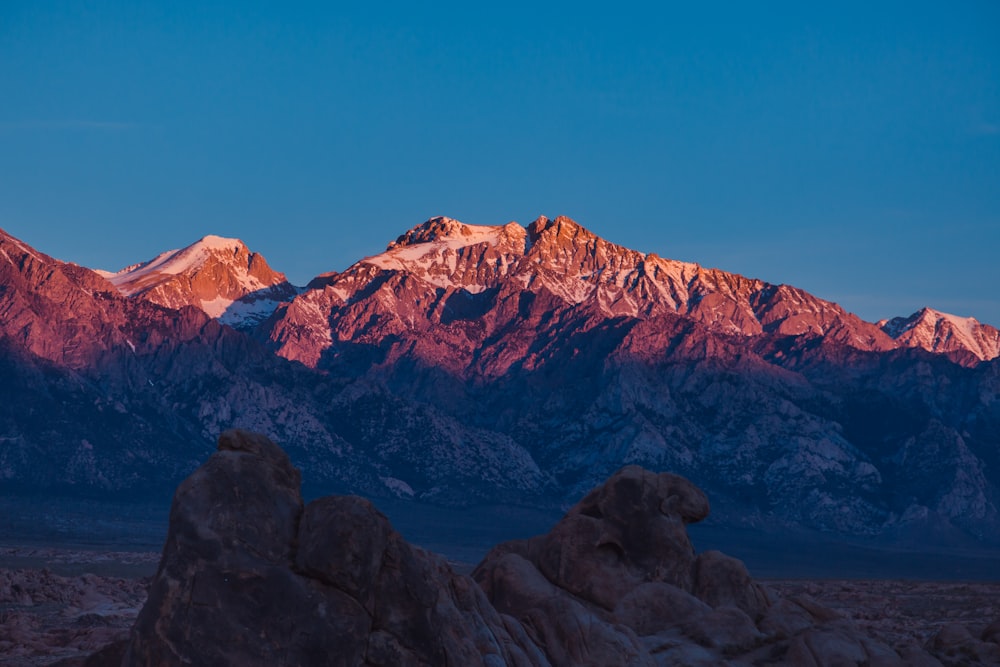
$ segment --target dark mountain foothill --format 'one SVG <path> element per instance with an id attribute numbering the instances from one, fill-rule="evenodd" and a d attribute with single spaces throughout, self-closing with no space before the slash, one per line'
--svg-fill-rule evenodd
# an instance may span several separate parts
<path id="1" fill-rule="evenodd" d="M 408 544 L 371 502 L 355 496 L 328 496 L 304 504 L 299 491 L 300 474 L 283 451 L 263 435 L 231 430 L 220 436 L 217 451 L 176 489 L 162 560 L 127 643 L 110 646 L 101 653 L 121 665 L 491 665 L 555 666 L 668 665 L 990 665 L 1000 661 L 997 625 L 984 618 L 981 628 L 952 623 L 923 646 L 907 637 L 890 646 L 868 636 L 850 620 L 801 593 L 787 598 L 752 579 L 741 561 L 716 551 L 695 553 L 685 527 L 709 515 L 709 501 L 703 492 L 684 478 L 627 465 L 585 496 L 545 535 L 496 546 L 470 576 L 456 573 L 441 557 Z"/>

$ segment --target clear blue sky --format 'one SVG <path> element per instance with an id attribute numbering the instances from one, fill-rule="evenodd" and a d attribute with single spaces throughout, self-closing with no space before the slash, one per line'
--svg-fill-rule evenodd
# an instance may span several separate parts
<path id="1" fill-rule="evenodd" d="M 400 233 L 434 214 L 476 224 L 527 223 L 539 215 L 569 215 L 602 236 L 631 248 L 799 286 L 871 319 L 912 312 L 926 305 L 1000 325 L 1000 2 L 758 3 L 453 3 L 60 2 L 3 0 L 0 11 L 0 226 L 55 257 L 111 270 L 212 234 L 240 237 L 297 283 L 379 251 Z"/>

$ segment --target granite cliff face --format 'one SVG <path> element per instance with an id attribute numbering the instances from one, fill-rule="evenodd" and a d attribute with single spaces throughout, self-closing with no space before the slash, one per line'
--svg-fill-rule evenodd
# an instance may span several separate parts
<path id="1" fill-rule="evenodd" d="M 878 327 L 797 289 L 636 252 L 607 242 L 566 218 L 484 228 L 437 217 L 400 236 L 386 251 L 269 302 L 273 312 L 250 331 L 229 328 L 205 311 L 206 300 L 249 299 L 286 283 L 238 241 L 212 237 L 110 277 L 52 259 L 6 235 L 0 235 L 0 362 L 5 374 L 0 421 L 0 485 L 11 491 L 42 489 L 97 494 L 170 487 L 193 467 L 218 433 L 232 426 L 250 427 L 289 444 L 292 457 L 321 488 L 449 504 L 504 502 L 566 506 L 625 464 L 672 470 L 694 481 L 714 498 L 716 520 L 743 525 L 794 527 L 950 543 L 964 536 L 988 540 L 1000 535 L 1000 360 L 990 358 L 990 328 L 941 314 Z M 920 333 L 931 320 L 939 333 L 958 326 L 962 332 L 931 339 Z"/>
<path id="2" fill-rule="evenodd" d="M 231 430 L 220 437 L 217 452 L 177 489 L 160 566 L 124 651 L 123 665 L 239 664 L 244 665 L 516 665 L 520 666 L 703 665 L 933 665 L 956 654 L 966 665 L 993 664 L 1000 656 L 995 625 L 976 638 L 963 626 L 947 627 L 926 648 L 909 639 L 891 647 L 866 636 L 847 619 L 804 596 L 785 598 L 754 582 L 741 561 L 717 552 L 695 553 L 684 527 L 708 515 L 708 500 L 700 490 L 682 477 L 627 466 L 581 500 L 549 533 L 524 541 L 498 545 L 470 576 L 457 574 L 440 557 L 407 544 L 369 501 L 349 496 L 329 496 L 304 505 L 299 492 L 299 472 L 277 445 L 257 434 Z"/>

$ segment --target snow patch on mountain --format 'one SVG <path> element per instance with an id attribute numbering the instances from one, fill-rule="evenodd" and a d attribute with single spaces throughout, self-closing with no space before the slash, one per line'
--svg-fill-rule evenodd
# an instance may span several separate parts
<path id="1" fill-rule="evenodd" d="M 397 478 L 384 476 L 379 478 L 384 485 L 398 497 L 413 498 L 415 493 L 412 487 L 404 481 Z"/>
<path id="2" fill-rule="evenodd" d="M 411 268 L 415 264 L 424 264 L 444 258 L 454 258 L 463 248 L 483 244 L 490 246 L 500 245 L 505 231 L 510 226 L 489 226 L 467 225 L 448 218 L 436 218 L 431 220 L 445 223 L 438 226 L 435 231 L 419 235 L 412 232 L 389 245 L 386 251 L 378 255 L 366 258 L 360 261 L 388 270 L 403 270 Z M 524 229 L 514 223 L 518 227 L 524 233 Z"/>
<path id="3" fill-rule="evenodd" d="M 928 311 L 949 322 L 955 330 L 957 334 L 964 338 L 967 342 L 972 342 L 975 338 L 977 329 L 980 327 L 980 323 L 974 318 L 970 317 L 960 317 L 952 314 L 942 313 L 928 309 Z"/>
<path id="4" fill-rule="evenodd" d="M 368 266 L 387 271 L 401 272 L 415 277 L 436 288 L 460 288 L 472 293 L 479 293 L 496 285 L 498 280 L 510 273 L 525 252 L 527 231 L 515 222 L 500 226 L 468 225 L 447 217 L 436 217 L 400 236 L 381 254 L 363 259 L 354 266 Z"/>

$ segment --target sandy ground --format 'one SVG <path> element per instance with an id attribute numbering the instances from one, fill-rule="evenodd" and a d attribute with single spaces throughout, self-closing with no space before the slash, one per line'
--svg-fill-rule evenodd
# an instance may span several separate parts
<path id="1" fill-rule="evenodd" d="M 870 636 L 894 647 L 905 644 L 907 639 L 915 639 L 922 647 L 945 625 L 959 623 L 968 628 L 977 637 L 987 625 L 1000 617 L 1000 582 L 983 582 L 880 580 L 768 580 L 762 582 L 783 596 L 808 595 L 824 605 L 850 618 Z"/>
<path id="2" fill-rule="evenodd" d="M 80 551 L 30 547 L 26 548 L 2 547 L 0 551 L 0 631 L 0 666 L 9 667 L 61 664 L 82 664 L 83 658 L 111 643 L 128 637 L 129 630 L 145 600 L 149 577 L 136 574 L 153 571 L 159 558 L 159 553 Z"/>

